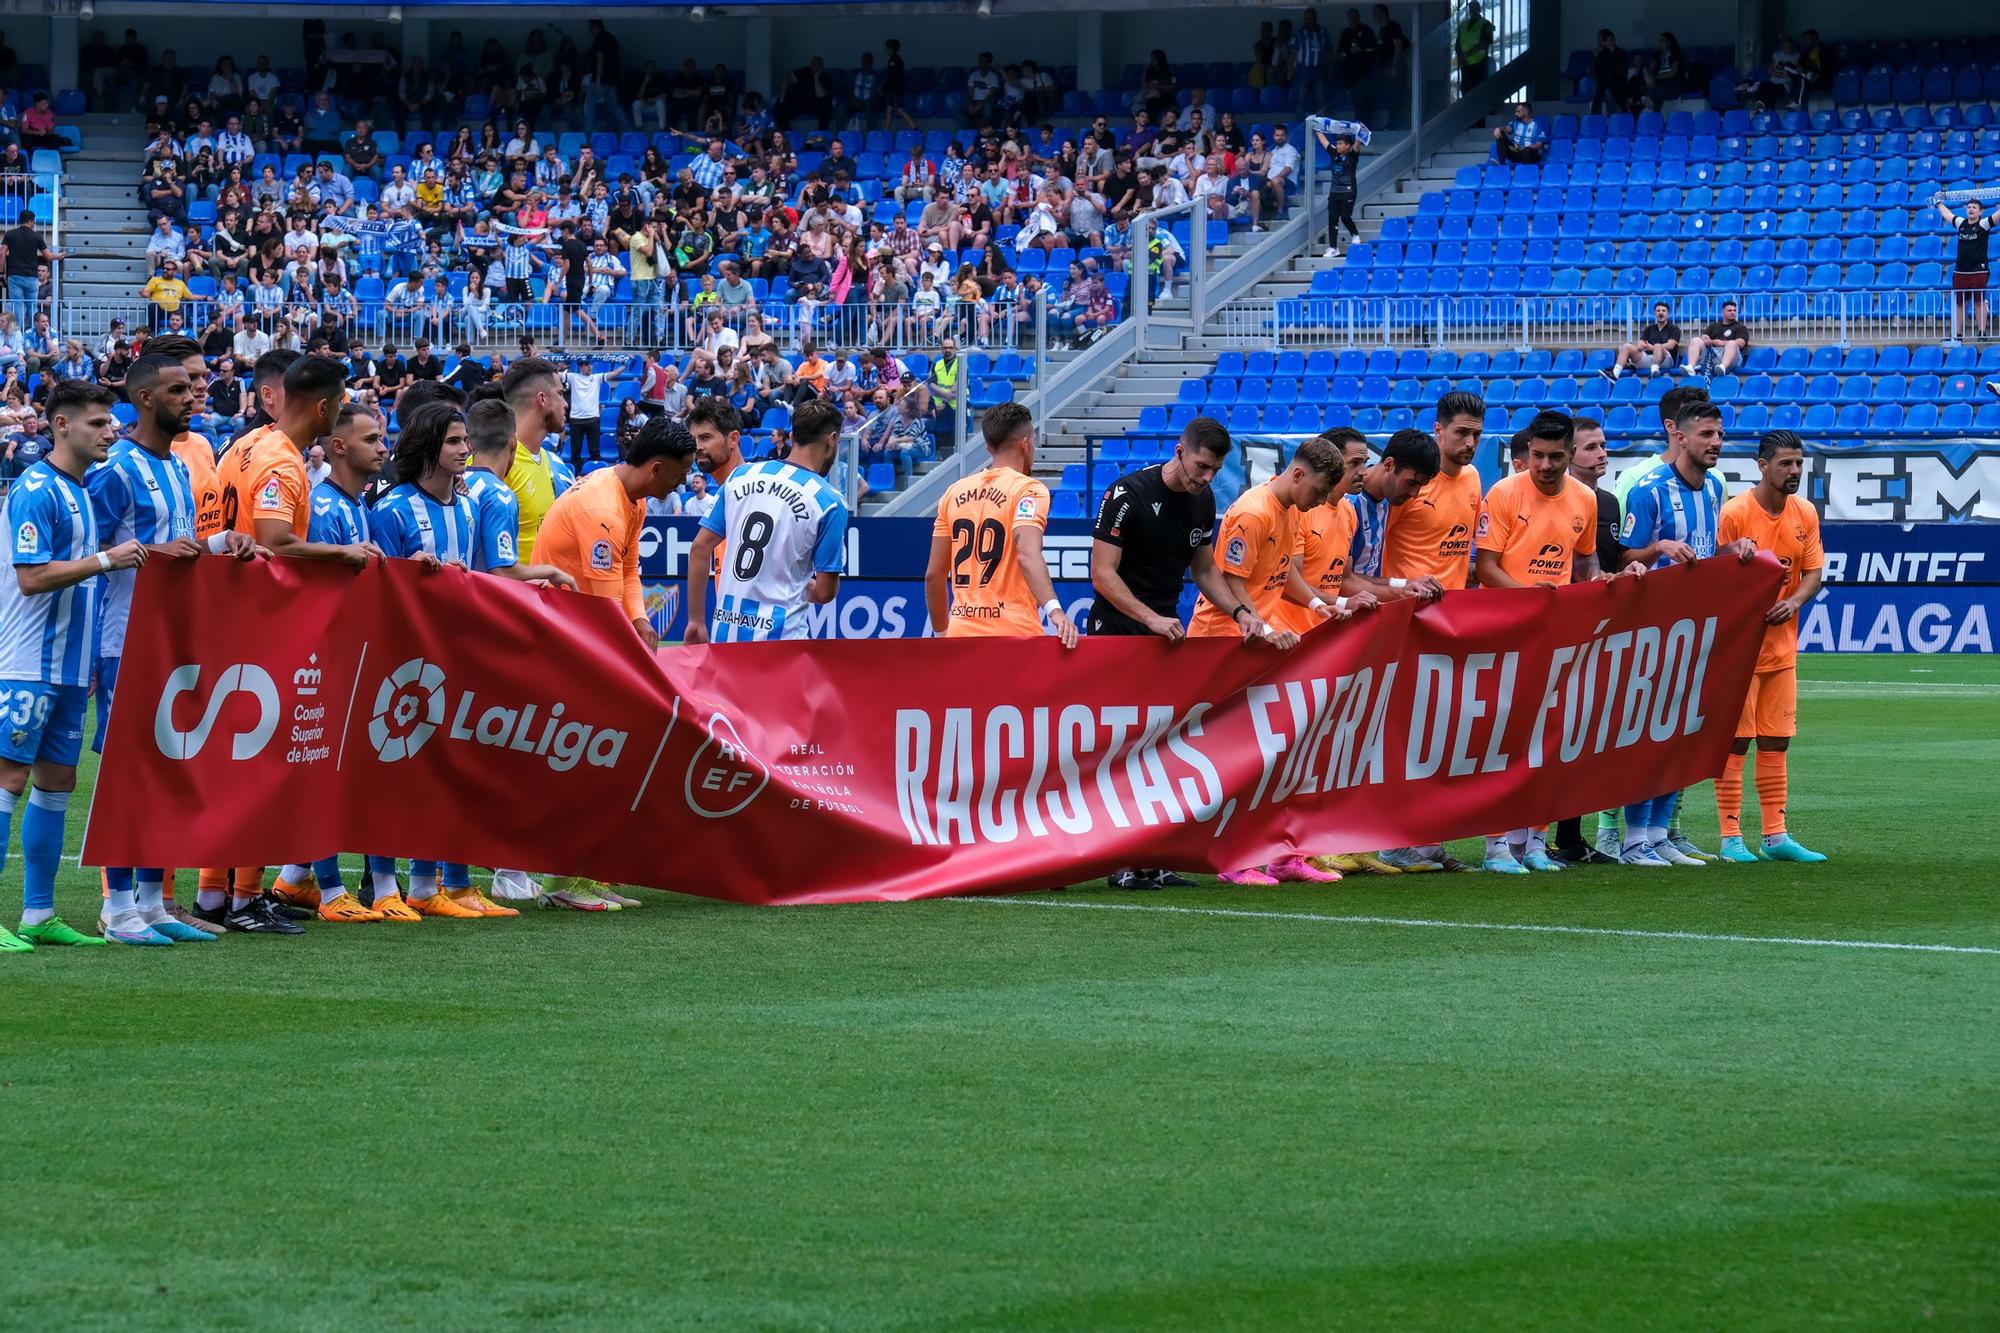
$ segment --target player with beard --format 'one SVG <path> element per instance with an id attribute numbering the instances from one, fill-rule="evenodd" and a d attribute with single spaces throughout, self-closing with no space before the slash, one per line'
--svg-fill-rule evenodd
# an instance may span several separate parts
<path id="1" fill-rule="evenodd" d="M 127 397 L 138 414 L 128 437 L 113 444 L 108 458 L 88 472 L 86 481 L 101 538 L 108 548 L 131 539 L 143 545 L 154 556 L 187 560 L 209 551 L 248 560 L 259 554 L 255 541 L 236 531 L 217 532 L 203 542 L 195 539 L 196 501 L 186 465 L 173 453 L 172 440 L 186 432 L 194 408 L 190 376 L 178 358 L 150 353 L 133 364 L 126 378 Z M 105 870 L 104 937 L 133 944 L 208 942 L 216 935 L 177 918 L 164 899 L 164 869 L 111 867 Z M 101 754 L 115 695 L 136 575 L 127 569 L 106 575 L 99 652 L 96 665 L 98 722 L 92 749 Z"/>
<path id="2" fill-rule="evenodd" d="M 1573 430 L 1571 418 L 1558 411 L 1541 411 L 1528 426 L 1527 469 L 1500 480 L 1487 495 L 1476 539 L 1481 586 L 1489 588 L 1553 587 L 1603 577 L 1596 549 L 1596 500 L 1591 490 L 1568 474 Z M 1483 870 L 1498 873 L 1558 872 L 1566 868 L 1547 854 L 1543 827 L 1538 826 L 1488 838 Z M 1644 566 L 1627 565 L 1621 576 L 1639 576 Z"/>
<path id="3" fill-rule="evenodd" d="M 1090 636 L 1157 636 L 1176 642 L 1187 634 L 1178 610 L 1184 584 L 1191 571 L 1196 588 L 1213 601 L 1227 603 L 1230 595 L 1214 560 L 1216 510 L 1211 484 L 1233 444 L 1225 425 L 1211 417 L 1197 417 L 1184 428 L 1171 459 L 1121 476 L 1104 494 L 1093 532 L 1091 579 L 1096 596 L 1086 622 Z M 1167 870 L 1125 869 L 1107 878 L 1114 889 L 1145 890 L 1192 886 L 1195 881 Z"/>
<path id="4" fill-rule="evenodd" d="M 1617 497 L 1600 484 L 1608 468 L 1608 453 L 1603 425 L 1594 418 L 1580 416 L 1573 418 L 1570 476 L 1593 490 L 1596 506 L 1596 544 L 1598 563 L 1602 569 L 1617 570 L 1622 566 L 1622 548 L 1618 540 L 1620 509 Z M 1612 864 L 1618 860 L 1615 850 L 1607 852 L 1583 842 L 1581 817 L 1569 817 L 1557 823 L 1551 855 L 1565 865 Z M 1617 815 L 1609 815 L 1614 840 L 1617 835 Z"/>
<path id="5" fill-rule="evenodd" d="M 1486 408 L 1483 399 L 1469 392 L 1454 391 L 1439 398 L 1432 434 L 1439 450 L 1439 472 L 1409 502 L 1389 512 L 1381 572 L 1397 588 L 1427 577 L 1444 591 L 1464 590 L 1471 582 L 1474 534 L 1481 511 L 1481 483 L 1474 460 L 1481 441 Z M 1435 845 L 1387 850 L 1380 855 L 1386 863 L 1406 872 L 1476 870 Z"/>
<path id="6" fill-rule="evenodd" d="M 1818 517 L 1812 505 L 1798 495 L 1804 467 L 1804 447 L 1798 436 L 1785 429 L 1764 434 L 1759 445 L 1759 483 L 1723 504 L 1717 534 L 1719 543 L 1747 540 L 1778 557 L 1785 569 L 1779 600 L 1765 613 L 1766 632 L 1726 769 L 1716 782 L 1716 797 L 1723 836 L 1721 860 L 1738 863 L 1754 862 L 1761 854 L 1747 849 L 1741 833 L 1742 769 L 1753 738 L 1757 746 L 1756 781 L 1762 816 L 1761 859 L 1807 863 L 1823 862 L 1828 858 L 1797 843 L 1785 829 L 1788 790 L 1787 753 L 1797 729 L 1797 616 L 1817 594 L 1822 583 L 1824 558 Z"/>
<path id="7" fill-rule="evenodd" d="M 1658 567 L 1728 554 L 1747 564 L 1757 554 L 1754 542 L 1740 538 L 1725 544 L 1718 537 L 1724 487 L 1713 471 L 1721 452 L 1724 436 L 1721 410 L 1704 399 L 1684 406 L 1675 419 L 1678 441 L 1673 462 L 1659 465 L 1631 488 L 1621 528 L 1624 561 Z M 1621 864 L 1649 868 L 1703 865 L 1703 860 L 1685 854 L 1669 841 L 1669 827 L 1680 793 L 1670 792 L 1626 806 Z"/>
<path id="8" fill-rule="evenodd" d="M 509 366 L 500 381 L 501 395 L 515 413 L 517 435 L 515 453 L 503 479 L 519 504 L 519 550 L 532 552 L 542 523 L 556 500 L 576 484 L 577 477 L 557 451 L 543 447 L 548 438 L 562 438 L 568 414 L 560 369 L 543 357 L 523 357 Z M 431 381 L 419 381 L 413 389 Z"/>

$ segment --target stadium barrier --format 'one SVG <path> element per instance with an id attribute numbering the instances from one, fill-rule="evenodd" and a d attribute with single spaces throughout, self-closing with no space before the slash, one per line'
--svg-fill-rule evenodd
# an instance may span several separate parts
<path id="1" fill-rule="evenodd" d="M 596 350 L 630 355 L 653 349 L 682 356 L 703 345 L 704 322 L 692 306 L 495 301 L 483 308 L 391 305 L 387 302 L 286 304 L 262 313 L 244 309 L 268 333 L 282 320 L 293 334 L 330 315 L 350 340 L 410 346 L 420 335 L 443 347 L 467 343 L 476 351 L 517 351 L 522 339 L 565 347 L 576 353 Z M 1025 297 L 1012 307 L 949 301 L 933 314 L 919 314 L 909 307 L 858 303 L 813 307 L 767 302 L 757 310 L 764 331 L 789 358 L 808 340 L 827 352 L 883 345 L 898 352 L 935 352 L 945 335 L 956 338 L 964 350 L 1021 351 L 1034 345 L 1032 302 Z M 82 339 L 94 347 L 120 319 L 127 329 L 169 327 L 168 313 L 137 297 L 127 301 L 61 301 L 54 322 L 61 337 Z M 183 332 L 198 336 L 216 307 L 214 301 L 197 297 L 178 306 Z M 724 321 L 741 336 L 750 324 L 744 311 Z M 225 327 L 233 327 L 232 307 L 225 307 Z"/>
<path id="2" fill-rule="evenodd" d="M 822 644 L 800 642 L 647 650 L 614 600 L 393 560 L 358 573 L 304 560 L 153 562 L 140 572 L 114 715 L 81 858 L 89 865 L 149 863 L 166 847 L 191 864 L 279 864 L 349 847 L 671 888 L 759 903 L 878 901 L 1057 887 L 1136 863 L 1225 871 L 1300 851 L 1408 844 L 1534 824 L 1674 790 L 1721 771 L 1781 574 L 1767 554 L 1748 565 L 1716 560 L 1633 579 L 1481 593 L 1442 609 L 1404 601 L 1313 632 L 1290 652 L 1228 640 L 1095 639 L 1068 651 L 1052 638 Z M 486 817 L 532 790 L 538 819 Z M 699 874 L 678 853 L 699 843 Z M 257 624 L 253 643 L 228 629 Z"/>
<path id="3" fill-rule="evenodd" d="M 1249 348 L 1325 348 L 1380 347 L 1443 350 L 1498 350 L 1510 348 L 1612 346 L 1637 339 L 1656 301 L 1667 301 L 1687 337 L 1718 316 L 1723 301 L 1736 301 L 1754 339 L 1763 343 L 1834 345 L 1914 343 L 1952 344 L 1962 340 L 1962 306 L 1942 288 L 1865 291 L 1665 293 L 1610 295 L 1328 295 L 1238 300 L 1217 311 L 1210 331 L 1227 345 Z"/>

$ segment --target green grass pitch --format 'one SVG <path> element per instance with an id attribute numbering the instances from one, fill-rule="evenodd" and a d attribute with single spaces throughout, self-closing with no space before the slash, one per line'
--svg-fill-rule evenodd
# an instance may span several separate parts
<path id="1" fill-rule="evenodd" d="M 0 957 L 0 1129 L 7 1141 L 0 1237 L 0 1328 L 839 1328 L 1994 1328 L 2000 1325 L 2000 954 L 1832 948 L 1829 939 L 2000 948 L 1994 779 L 2000 670 L 1990 659 L 1806 658 L 1792 825 L 1831 865 L 1366 880 L 1333 886 L 1116 895 L 1099 884 L 1012 901 L 767 911 L 659 896 L 642 912 L 314 929 L 308 938 Z M 95 881 L 69 867 L 60 905 L 78 926 L 95 918 Z M 1440 921 L 1600 928 L 1629 935 L 1450 929 Z M 1714 805 L 1706 787 L 1691 797 L 1692 830 L 1713 848 Z M 9 921 L 19 906 L 18 853 L 0 884 Z"/>

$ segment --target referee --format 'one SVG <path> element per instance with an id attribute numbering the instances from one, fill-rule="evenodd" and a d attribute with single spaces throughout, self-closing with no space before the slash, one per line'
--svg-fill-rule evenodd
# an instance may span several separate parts
<path id="1" fill-rule="evenodd" d="M 1178 611 L 1184 584 L 1191 567 L 1195 584 L 1216 605 L 1247 613 L 1230 592 L 1212 557 L 1217 515 L 1211 483 L 1232 446 L 1227 428 L 1214 418 L 1198 417 L 1186 426 L 1169 461 L 1123 475 L 1104 494 L 1093 532 L 1091 579 L 1096 596 L 1086 625 L 1091 636 L 1159 636 L 1174 642 L 1186 634 Z M 1166 870 L 1121 870 L 1108 878 L 1112 888 L 1155 889 L 1192 886 L 1193 881 Z"/>

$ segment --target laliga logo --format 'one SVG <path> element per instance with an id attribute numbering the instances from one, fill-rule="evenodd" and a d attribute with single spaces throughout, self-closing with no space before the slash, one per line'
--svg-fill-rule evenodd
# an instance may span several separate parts
<path id="1" fill-rule="evenodd" d="M 725 818 L 740 812 L 751 803 L 769 781 L 769 767 L 745 748 L 737 731 L 727 718 L 718 712 L 712 716 L 708 735 L 691 759 L 683 793 L 691 810 L 707 818 Z M 704 767 L 704 760 L 713 747 L 717 753 Z"/>
<path id="2" fill-rule="evenodd" d="M 618 764 L 629 733 L 563 718 L 565 703 L 551 705 L 536 732 L 538 705 L 531 703 L 519 708 L 496 705 L 480 709 L 475 691 L 462 691 L 447 732 L 447 738 L 542 757 L 553 771 L 566 772 L 581 762 L 608 769 Z M 418 657 L 402 664 L 380 684 L 369 730 L 370 739 L 384 763 L 414 756 L 446 720 L 445 672 L 438 666 Z"/>
<path id="3" fill-rule="evenodd" d="M 369 739 L 383 762 L 395 762 L 414 755 L 442 723 L 445 714 L 444 675 L 440 667 L 419 658 L 406 661 L 380 683 L 369 728 Z"/>
<path id="4" fill-rule="evenodd" d="M 167 678 L 155 715 L 155 740 L 161 753 L 172 760 L 192 760 L 203 750 L 225 702 L 238 691 L 253 695 L 259 706 L 258 720 L 251 728 L 234 733 L 230 758 L 240 761 L 255 757 L 264 747 L 278 726 L 279 700 L 273 679 L 263 668 L 253 664 L 234 664 L 223 669 L 195 728 L 184 731 L 174 727 L 172 717 L 177 700 L 197 687 L 201 668 L 197 663 L 176 668 Z"/>

